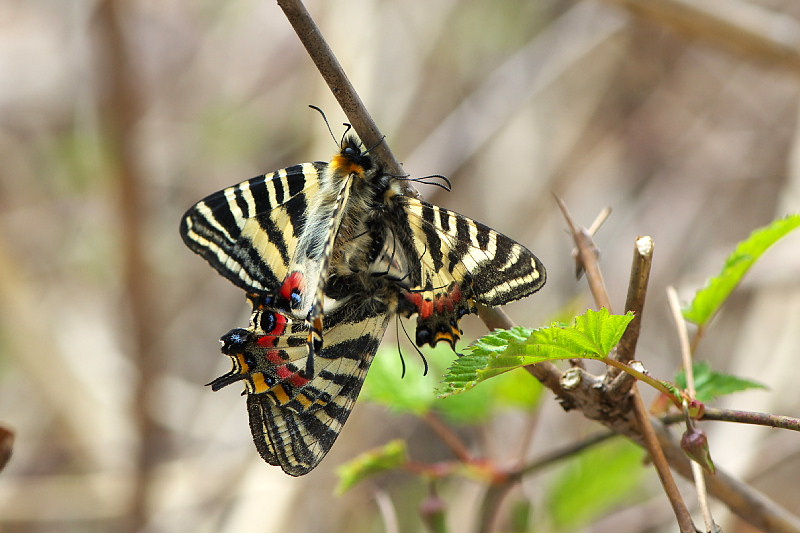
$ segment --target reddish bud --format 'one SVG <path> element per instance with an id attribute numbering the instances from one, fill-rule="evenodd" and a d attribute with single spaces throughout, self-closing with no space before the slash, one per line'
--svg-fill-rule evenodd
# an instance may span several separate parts
<path id="1" fill-rule="evenodd" d="M 715 467 L 711 458 L 706 434 L 700 428 L 689 428 L 683 435 L 681 439 L 681 447 L 688 457 L 702 466 L 705 471 L 711 474 L 715 474 Z"/>
<path id="2" fill-rule="evenodd" d="M 433 491 L 421 504 L 420 507 L 420 513 L 423 521 L 431 533 L 438 533 L 446 531 L 445 524 L 445 514 L 446 502 L 442 499 Z"/>

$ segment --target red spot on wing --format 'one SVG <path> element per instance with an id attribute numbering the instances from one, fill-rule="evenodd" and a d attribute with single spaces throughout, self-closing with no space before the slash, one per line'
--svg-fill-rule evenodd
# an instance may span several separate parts
<path id="1" fill-rule="evenodd" d="M 272 328 L 268 331 L 264 332 L 271 336 L 275 336 L 275 337 L 283 335 L 286 329 L 288 323 L 288 319 L 285 315 L 278 313 L 272 312 Z M 264 325 L 264 319 L 260 322 Z M 273 344 L 269 346 L 275 346 Z"/>
<path id="2" fill-rule="evenodd" d="M 423 299 L 419 307 L 419 315 L 424 319 L 426 319 L 433 315 L 434 307 L 434 302 L 430 300 Z"/>
<path id="3" fill-rule="evenodd" d="M 302 294 L 305 284 L 305 280 L 303 274 L 295 271 L 287 276 L 284 281 L 279 292 L 281 297 L 287 301 L 291 301 L 291 297 L 293 293 L 297 293 Z"/>
<path id="4" fill-rule="evenodd" d="M 275 347 L 279 336 L 275 335 L 265 335 L 257 338 L 257 344 L 260 346 L 270 348 Z"/>
<path id="5" fill-rule="evenodd" d="M 286 358 L 281 350 L 269 350 L 267 353 L 267 358 L 269 362 L 275 365 L 279 365 L 283 366 L 287 358 Z"/>
<path id="6" fill-rule="evenodd" d="M 450 293 L 449 294 L 449 298 L 453 304 L 457 303 L 461 301 L 463 297 L 463 295 L 460 284 L 455 284 Z"/>
<path id="7" fill-rule="evenodd" d="M 299 373 L 295 373 L 292 377 L 289 378 L 289 383 L 296 387 L 301 387 L 306 385 L 310 380 L 301 376 Z"/>
<path id="8" fill-rule="evenodd" d="M 452 313 L 456 307 L 463 299 L 463 293 L 459 284 L 455 284 L 449 293 L 436 294 L 433 300 L 424 298 L 422 293 L 405 293 L 405 297 L 414 307 L 419 315 L 423 319 L 427 319 L 436 314 L 441 314 Z"/>
<path id="9" fill-rule="evenodd" d="M 276 373 L 279 378 L 287 381 L 292 385 L 296 387 L 301 387 L 307 384 L 310 380 L 301 376 L 298 372 L 291 370 L 287 365 L 282 365 L 276 368 Z"/>

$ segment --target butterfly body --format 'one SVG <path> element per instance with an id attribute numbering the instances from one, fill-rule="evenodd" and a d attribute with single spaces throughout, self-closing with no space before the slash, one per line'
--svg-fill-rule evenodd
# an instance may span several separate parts
<path id="1" fill-rule="evenodd" d="M 349 136 L 329 163 L 304 163 L 249 180 L 218 192 L 197 203 L 184 216 L 180 227 L 184 242 L 233 283 L 245 290 L 253 307 L 250 327 L 233 329 L 221 339 L 223 353 L 232 359 L 233 370 L 210 384 L 214 390 L 238 381 L 245 382 L 252 435 L 262 457 L 292 475 L 301 475 L 314 468 L 331 447 L 350 411 L 391 316 L 417 317 L 415 341 L 419 345 L 447 342 L 453 349 L 461 334 L 459 319 L 476 310 L 476 304 L 501 305 L 533 293 L 545 283 L 545 269 L 536 257 L 522 245 L 471 219 L 405 194 L 402 179 L 385 173 L 369 154 L 362 152 L 357 141 Z"/>

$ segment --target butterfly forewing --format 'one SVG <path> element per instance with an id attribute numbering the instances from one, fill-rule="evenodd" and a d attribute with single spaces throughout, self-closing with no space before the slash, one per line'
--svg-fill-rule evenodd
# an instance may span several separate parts
<path id="1" fill-rule="evenodd" d="M 308 198 L 313 197 L 319 186 L 319 178 L 325 167 L 326 163 L 305 163 L 252 179 L 212 194 L 189 209 L 182 219 L 180 233 L 187 246 L 207 260 L 220 274 L 248 292 L 273 293 L 278 291 L 286 277 L 288 266 L 295 254 L 298 241 L 304 230 Z"/>

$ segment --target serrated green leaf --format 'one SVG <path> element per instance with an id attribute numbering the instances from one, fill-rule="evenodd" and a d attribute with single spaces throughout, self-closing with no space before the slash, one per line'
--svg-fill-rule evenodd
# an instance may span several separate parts
<path id="1" fill-rule="evenodd" d="M 587 358 L 604 359 L 619 341 L 627 326 L 633 318 L 633 314 L 611 315 L 606 308 L 596 311 L 590 309 L 575 319 L 572 325 L 554 324 L 546 328 L 531 330 L 524 328 L 495 331 L 479 340 L 467 354 L 456 360 L 449 370 L 439 391 L 441 398 L 470 389 L 478 383 L 518 367 L 555 359 Z M 522 336 L 530 331 L 526 339 Z"/>
<path id="2" fill-rule="evenodd" d="M 434 405 L 436 410 L 441 413 L 451 422 L 461 424 L 474 424 L 483 422 L 499 410 L 508 409 L 522 409 L 529 411 L 535 408 L 542 396 L 545 387 L 525 371 L 519 370 L 506 373 L 493 379 L 469 394 L 450 395 L 437 401 Z"/>
<path id="3" fill-rule="evenodd" d="M 340 495 L 368 477 L 390 470 L 402 467 L 407 461 L 407 450 L 405 441 L 398 439 L 392 441 L 380 448 L 362 454 L 337 468 L 337 473 L 339 477 L 339 483 L 335 491 Z"/>
<path id="4" fill-rule="evenodd" d="M 740 243 L 728 258 L 720 273 L 716 276 L 709 279 L 704 288 L 699 290 L 690 304 L 682 310 L 685 319 L 701 326 L 708 323 L 751 267 L 767 249 L 780 239 L 800 225 L 800 215 L 790 215 L 754 232 L 745 240 Z"/>
<path id="5" fill-rule="evenodd" d="M 617 439 L 592 448 L 579 455 L 556 478 L 549 491 L 547 507 L 552 515 L 554 525 L 551 529 L 573 530 L 585 525 L 617 505 L 629 506 L 633 504 L 630 499 L 643 477 L 644 469 L 642 462 L 644 451 L 630 442 Z"/>
<path id="6" fill-rule="evenodd" d="M 731 375 L 717 372 L 711 369 L 710 365 L 706 362 L 695 362 L 693 365 L 693 370 L 695 381 L 696 399 L 704 403 L 708 403 L 713 401 L 718 397 L 749 389 L 757 388 L 766 389 L 767 387 L 761 383 Z M 681 371 L 676 377 L 676 382 L 681 389 L 686 389 L 686 379 L 685 372 Z"/>

